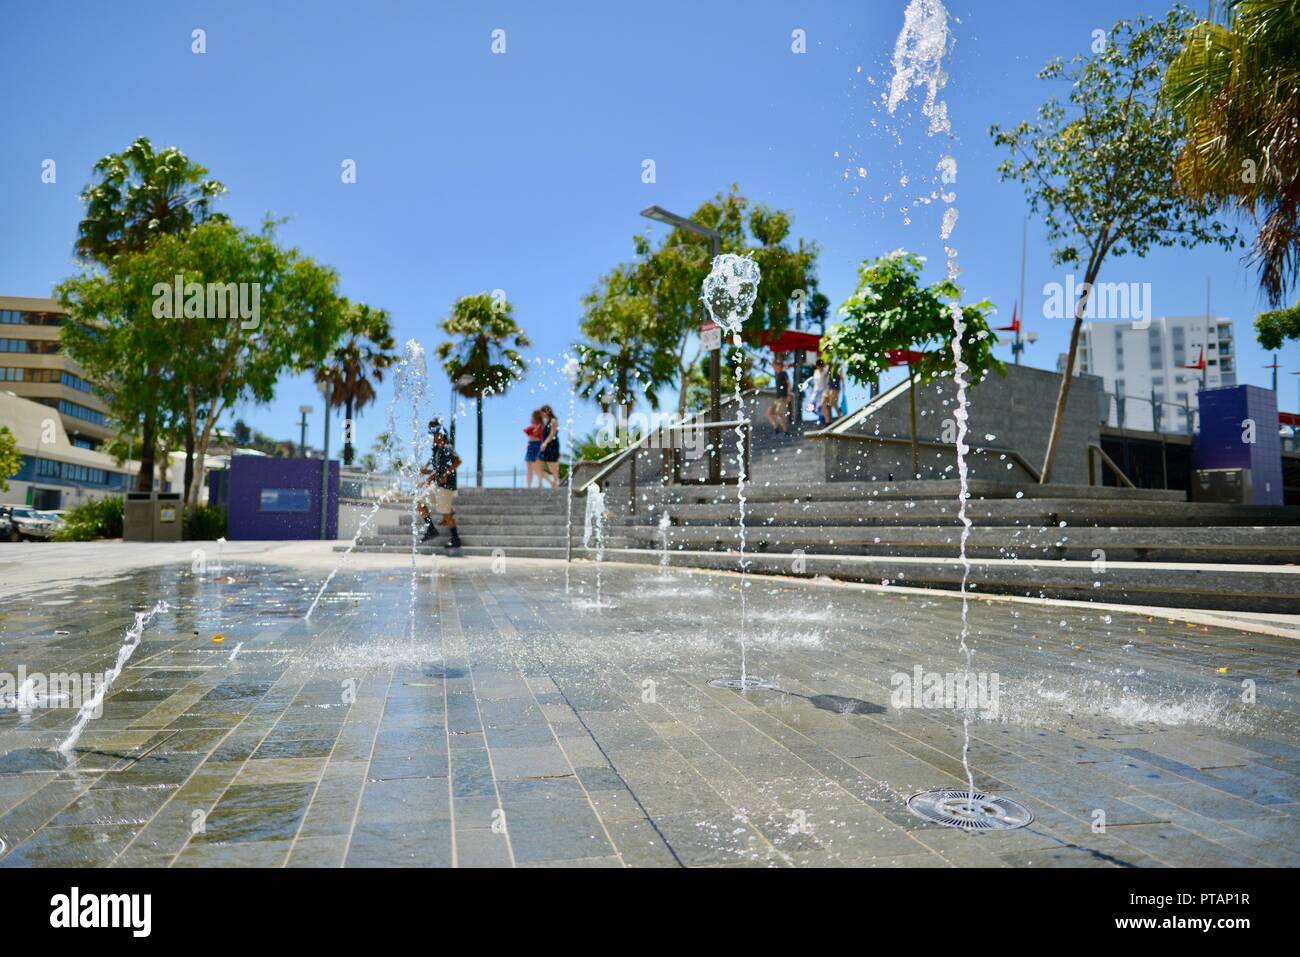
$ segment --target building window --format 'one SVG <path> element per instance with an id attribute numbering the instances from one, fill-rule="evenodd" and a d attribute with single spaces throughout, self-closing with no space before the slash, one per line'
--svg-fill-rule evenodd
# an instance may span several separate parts
<path id="1" fill-rule="evenodd" d="M 78 404 L 65 400 L 58 400 L 57 408 L 60 413 L 98 425 L 107 425 L 107 417 L 102 413 Z"/>
<path id="2" fill-rule="evenodd" d="M 310 489 L 294 488 L 267 488 L 261 490 L 259 507 L 261 512 L 276 513 L 307 513 L 310 509 Z"/>
<path id="3" fill-rule="evenodd" d="M 29 352 L 27 340 L 0 338 L 0 352 L 19 353 L 25 353 Z"/>

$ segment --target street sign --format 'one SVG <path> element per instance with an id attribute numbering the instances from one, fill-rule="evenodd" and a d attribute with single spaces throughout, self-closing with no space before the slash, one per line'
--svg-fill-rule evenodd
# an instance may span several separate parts
<path id="1" fill-rule="evenodd" d="M 718 351 L 721 347 L 721 327 L 714 323 L 705 323 L 700 328 L 700 335 L 702 346 L 705 351 Z"/>

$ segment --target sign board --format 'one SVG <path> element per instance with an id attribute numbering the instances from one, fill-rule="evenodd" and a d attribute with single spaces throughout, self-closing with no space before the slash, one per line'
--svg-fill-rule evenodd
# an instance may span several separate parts
<path id="1" fill-rule="evenodd" d="M 721 349 L 721 327 L 714 323 L 706 323 L 700 327 L 700 335 L 702 346 L 705 351 L 716 351 Z"/>
<path id="2" fill-rule="evenodd" d="M 176 522 L 176 508 L 173 506 L 161 506 L 159 510 L 159 521 L 166 523 Z"/>

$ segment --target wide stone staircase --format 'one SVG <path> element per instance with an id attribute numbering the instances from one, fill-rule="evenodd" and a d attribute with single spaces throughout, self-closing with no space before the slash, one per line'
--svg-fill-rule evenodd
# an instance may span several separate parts
<path id="1" fill-rule="evenodd" d="M 1300 508 L 1188 503 L 1181 492 L 1084 486 L 975 482 L 966 503 L 971 589 L 981 592 L 1136 604 L 1300 613 Z M 956 481 L 873 483 L 775 482 L 759 480 L 745 490 L 747 570 L 936 588 L 959 588 L 964 571 L 959 558 L 962 532 Z M 672 563 L 736 570 L 740 538 L 735 487 L 653 487 L 639 492 L 636 508 L 610 490 L 615 535 L 645 560 L 657 560 L 665 538 Z"/>
<path id="2" fill-rule="evenodd" d="M 566 555 L 565 534 L 568 506 L 566 489 L 546 490 L 464 488 L 459 491 L 455 504 L 455 512 L 462 543 L 459 555 L 491 555 L 500 549 L 514 557 L 563 559 Z M 358 540 L 356 550 L 363 552 L 409 552 L 411 547 L 411 517 L 409 505 L 396 504 L 382 510 Z M 574 538 L 576 553 L 580 558 L 585 501 L 576 498 L 573 503 Z M 439 527 L 439 537 L 419 546 L 418 551 L 424 554 L 445 551 L 444 543 L 448 541 L 447 530 Z M 607 548 L 622 548 L 628 545 L 627 539 L 619 534 L 606 537 Z"/>

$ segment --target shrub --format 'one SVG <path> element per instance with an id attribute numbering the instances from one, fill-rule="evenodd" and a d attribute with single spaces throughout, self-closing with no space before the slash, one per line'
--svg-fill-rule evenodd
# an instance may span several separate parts
<path id="1" fill-rule="evenodd" d="M 64 523 L 55 532 L 53 538 L 57 541 L 91 541 L 97 539 L 122 537 L 124 499 L 119 497 L 107 497 L 87 502 L 74 508 L 65 516 Z"/>
<path id="2" fill-rule="evenodd" d="M 227 516 L 225 510 L 217 506 L 205 505 L 198 505 L 185 511 L 183 533 L 185 540 L 196 540 L 211 541 L 225 536 L 227 531 Z"/>

